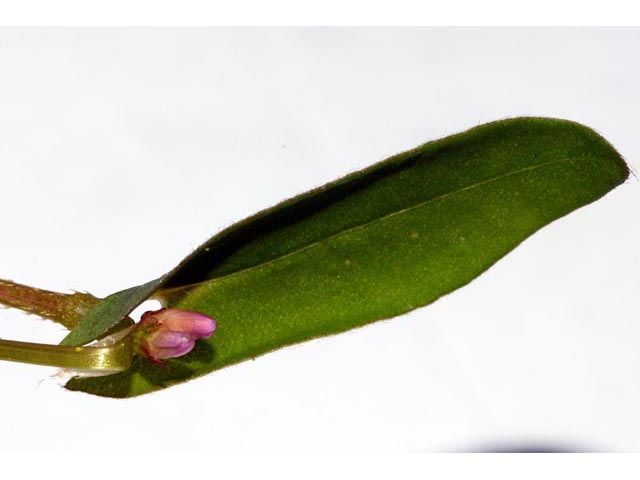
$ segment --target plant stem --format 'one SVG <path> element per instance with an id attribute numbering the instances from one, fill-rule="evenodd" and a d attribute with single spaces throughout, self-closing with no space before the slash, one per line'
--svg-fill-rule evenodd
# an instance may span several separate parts
<path id="1" fill-rule="evenodd" d="M 125 370 L 131 365 L 134 352 L 133 335 L 127 335 L 114 344 L 106 346 L 96 346 L 74 347 L 42 344 L 5 340 L 0 340 L 0 360 L 10 361 L 56 367 L 75 370 L 91 371 L 92 373 L 109 374 Z"/>
<path id="2" fill-rule="evenodd" d="M 71 330 L 91 307 L 97 303 L 99 299 L 87 293 L 76 292 L 72 294 L 66 294 L 39 289 L 19 284 L 6 280 L 0 280 L 0 304 L 19 309 L 57 322 Z"/>

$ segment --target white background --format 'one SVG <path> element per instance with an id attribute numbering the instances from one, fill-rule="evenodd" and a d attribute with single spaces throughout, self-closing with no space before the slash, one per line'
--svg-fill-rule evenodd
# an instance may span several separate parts
<path id="1" fill-rule="evenodd" d="M 57 291 L 84 290 L 102 296 L 162 275 L 210 235 L 260 209 L 416 145 L 495 119 L 523 115 L 552 116 L 580 121 L 602 133 L 639 172 L 640 29 L 276 29 L 72 30 L 0 29 L 0 277 Z M 640 275 L 640 186 L 634 177 L 606 197 L 546 227 L 465 288 L 411 314 L 337 336 L 291 347 L 166 390 L 131 400 L 111 400 L 65 391 L 49 368 L 1 362 L 0 448 L 7 450 L 285 449 L 469 451 L 505 449 L 615 451 L 640 449 Z M 0 310 L 0 337 L 54 343 L 65 335 L 60 327 L 11 310 Z"/>

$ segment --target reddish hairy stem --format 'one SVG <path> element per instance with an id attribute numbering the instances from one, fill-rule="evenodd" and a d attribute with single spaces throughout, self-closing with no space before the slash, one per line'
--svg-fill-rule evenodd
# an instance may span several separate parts
<path id="1" fill-rule="evenodd" d="M 87 293 L 80 293 L 66 294 L 39 289 L 0 279 L 0 304 L 53 320 L 70 329 L 76 326 L 78 322 L 92 306 L 97 303 L 99 299 Z"/>

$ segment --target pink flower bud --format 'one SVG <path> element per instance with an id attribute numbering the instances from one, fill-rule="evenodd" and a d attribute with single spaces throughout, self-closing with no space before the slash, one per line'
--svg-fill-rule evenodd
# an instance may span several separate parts
<path id="1" fill-rule="evenodd" d="M 152 362 L 162 364 L 163 359 L 179 357 L 189 353 L 193 348 L 197 339 L 210 337 L 216 327 L 216 320 L 199 313 L 180 309 L 161 309 L 156 311 L 149 311 L 144 313 L 138 326 L 138 335 L 140 350 Z"/>

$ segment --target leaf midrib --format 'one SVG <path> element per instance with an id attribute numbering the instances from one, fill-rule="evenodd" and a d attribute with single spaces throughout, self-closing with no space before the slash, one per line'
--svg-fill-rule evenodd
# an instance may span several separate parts
<path id="1" fill-rule="evenodd" d="M 240 275 L 256 269 L 265 268 L 274 263 L 307 250 L 314 248 L 331 240 L 339 237 L 370 226 L 410 211 L 418 209 L 424 206 L 447 198 L 506 178 L 542 168 L 549 165 L 575 160 L 574 158 L 568 157 L 537 164 L 526 167 L 510 172 L 483 180 L 479 182 L 446 193 L 393 212 L 355 226 L 349 228 L 315 241 L 305 246 L 255 265 L 218 277 L 211 278 L 203 281 L 172 288 L 166 289 L 161 288 L 156 292 L 162 296 L 178 293 L 183 290 L 195 288 L 199 285 L 210 282 L 221 281 L 237 275 Z"/>

